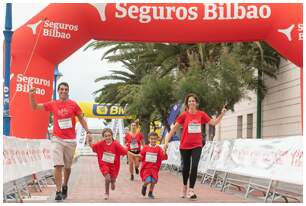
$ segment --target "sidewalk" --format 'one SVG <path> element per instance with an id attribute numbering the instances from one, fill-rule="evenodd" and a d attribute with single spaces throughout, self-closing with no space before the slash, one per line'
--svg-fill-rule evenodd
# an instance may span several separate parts
<path id="1" fill-rule="evenodd" d="M 67 203 L 98 203 L 102 202 L 117 203 L 130 203 L 128 202 L 143 203 L 147 202 L 150 203 L 194 203 L 204 203 L 208 202 L 215 203 L 230 203 L 257 202 L 250 199 L 246 199 L 236 194 L 221 192 L 215 189 L 211 188 L 206 184 L 201 184 L 198 180 L 195 187 L 195 191 L 198 196 L 198 201 L 191 201 L 187 199 L 183 199 L 179 197 L 182 185 L 182 176 L 166 171 L 160 171 L 159 180 L 154 192 L 156 199 L 152 200 L 153 199 L 144 198 L 140 193 L 142 183 L 141 182 L 138 177 L 134 181 L 130 181 L 130 176 L 128 170 L 128 166 L 125 160 L 121 162 L 121 167 L 119 175 L 117 179 L 115 192 L 110 190 L 110 200 L 103 200 L 104 188 L 104 179 L 98 168 L 96 156 L 81 156 L 73 166 L 69 185 L 68 198 L 62 202 Z M 27 202 L 57 202 L 54 200 L 55 192 L 55 187 L 45 189 L 43 193 L 47 198 L 40 198 L 33 194 L 31 199 L 24 201 Z"/>

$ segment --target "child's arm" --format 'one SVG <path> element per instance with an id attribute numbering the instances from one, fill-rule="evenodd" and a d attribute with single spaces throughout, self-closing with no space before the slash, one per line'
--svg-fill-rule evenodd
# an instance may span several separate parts
<path id="1" fill-rule="evenodd" d="M 128 152 L 128 148 L 124 146 L 117 142 L 116 143 L 118 148 L 119 154 L 119 155 L 124 156 L 128 154 L 130 154 L 134 156 L 135 154 L 129 151 Z"/>
<path id="2" fill-rule="evenodd" d="M 146 148 L 145 147 L 143 148 L 142 149 L 139 155 L 140 155 L 140 161 L 143 161 L 141 162 L 145 161 L 146 152 Z"/>
<path id="3" fill-rule="evenodd" d="M 88 133 L 86 139 L 87 137 L 87 142 L 90 147 L 92 148 L 93 144 L 92 143 L 92 136 L 89 134 Z"/>
<path id="4" fill-rule="evenodd" d="M 124 143 L 125 147 L 128 147 L 128 134 L 126 134 L 124 138 Z"/>
<path id="5" fill-rule="evenodd" d="M 119 150 L 124 151 L 120 154 L 123 155 L 129 154 L 135 157 L 141 157 L 141 155 L 139 154 L 135 154 L 129 151 L 128 150 L 127 144 L 129 143 L 126 143 L 126 146 L 121 145 L 118 143 L 120 146 L 118 147 L 122 148 Z"/>
<path id="6" fill-rule="evenodd" d="M 167 160 L 168 158 L 166 151 L 167 151 L 167 148 L 165 148 L 161 150 L 162 156 L 162 160 Z"/>
<path id="7" fill-rule="evenodd" d="M 144 137 L 142 133 L 141 134 L 141 142 L 140 140 L 142 148 L 145 146 Z"/>

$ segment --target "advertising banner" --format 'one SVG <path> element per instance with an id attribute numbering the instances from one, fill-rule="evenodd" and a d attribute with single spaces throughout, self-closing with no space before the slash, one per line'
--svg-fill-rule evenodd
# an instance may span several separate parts
<path id="1" fill-rule="evenodd" d="M 26 176 L 42 171 L 53 169 L 53 164 L 51 148 L 51 144 L 50 140 L 41 140 L 23 139 L 12 137 L 6 137 L 6 135 L 3 139 L 3 182 L 5 183 Z"/>
<path id="2" fill-rule="evenodd" d="M 203 147 L 198 170 L 202 173 L 206 172 L 208 169 L 221 171 L 253 177 L 277 180 L 297 184 L 303 184 L 303 141 L 301 136 L 296 136 L 296 137 L 261 139 L 242 139 L 230 140 L 207 142 L 205 146 Z M 179 142 L 173 142 L 169 143 L 168 160 L 167 164 L 173 164 L 180 165 Z"/>

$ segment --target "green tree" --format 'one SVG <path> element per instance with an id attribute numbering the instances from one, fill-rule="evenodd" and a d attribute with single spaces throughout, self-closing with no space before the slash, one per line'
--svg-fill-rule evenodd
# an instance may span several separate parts
<path id="1" fill-rule="evenodd" d="M 169 114 L 171 106 L 175 104 L 177 100 L 174 95 L 175 89 L 173 78 L 170 76 L 164 76 L 163 78 L 159 78 L 158 79 L 156 75 L 148 75 L 144 77 L 142 81 L 141 94 L 143 97 L 144 101 L 146 101 L 146 105 L 151 105 L 156 113 L 155 119 L 151 114 L 151 119 L 154 120 L 157 118 L 161 120 L 162 124 L 166 126 L 169 130 L 171 126 L 167 124 L 167 118 Z"/>
<path id="2" fill-rule="evenodd" d="M 125 67 L 127 71 L 112 71 L 112 74 L 107 76 L 99 78 L 95 81 L 113 80 L 114 82 L 108 84 L 96 92 L 99 96 L 96 101 L 104 101 L 123 104 L 128 104 L 128 111 L 138 116 L 145 134 L 148 132 L 149 124 L 153 119 L 160 118 L 164 125 L 171 105 L 178 101 L 182 101 L 184 96 L 188 93 L 192 92 L 196 93 L 200 97 L 201 103 L 200 107 L 206 111 L 211 115 L 218 113 L 224 104 L 228 103 L 231 108 L 242 98 L 246 97 L 246 92 L 250 90 L 259 90 L 261 97 L 264 97 L 266 89 L 257 72 L 265 74 L 274 78 L 280 62 L 280 55 L 266 44 L 261 42 L 243 43 L 220 43 L 196 44 L 152 43 L 136 43 L 104 42 L 94 41 L 87 48 L 99 49 L 104 48 L 108 49 L 105 53 L 102 58 L 110 62 L 121 62 Z"/>
<path id="3" fill-rule="evenodd" d="M 107 80 L 111 80 L 112 82 L 108 84 L 104 87 L 94 92 L 94 93 L 100 95 L 96 98 L 96 102 L 104 102 L 102 101 L 113 103 L 117 103 L 121 105 L 124 105 L 132 101 L 135 95 L 139 90 L 142 77 L 138 71 L 142 69 L 135 67 L 133 63 L 125 61 L 121 61 L 126 71 L 111 70 L 112 74 L 110 75 L 100 77 L 95 80 L 95 82 L 103 81 Z"/>

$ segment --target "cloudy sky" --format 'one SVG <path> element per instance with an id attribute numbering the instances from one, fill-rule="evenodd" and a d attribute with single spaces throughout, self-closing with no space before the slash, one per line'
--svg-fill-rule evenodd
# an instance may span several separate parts
<path id="1" fill-rule="evenodd" d="M 70 85 L 70 98 L 76 101 L 94 101 L 94 97 L 92 94 L 94 91 L 99 89 L 105 84 L 100 82 L 96 83 L 93 81 L 98 77 L 100 77 L 110 73 L 109 70 L 121 70 L 122 68 L 120 64 L 111 64 L 100 60 L 103 54 L 102 50 L 95 51 L 89 50 L 83 51 L 84 48 L 87 44 L 69 57 L 63 62 L 59 66 L 59 70 L 63 75 L 59 80 L 59 82 L 64 81 L 68 82 Z M 15 30 L 24 24 L 48 5 L 48 3 L 13 3 L 12 11 L 13 23 L 13 30 Z"/>

